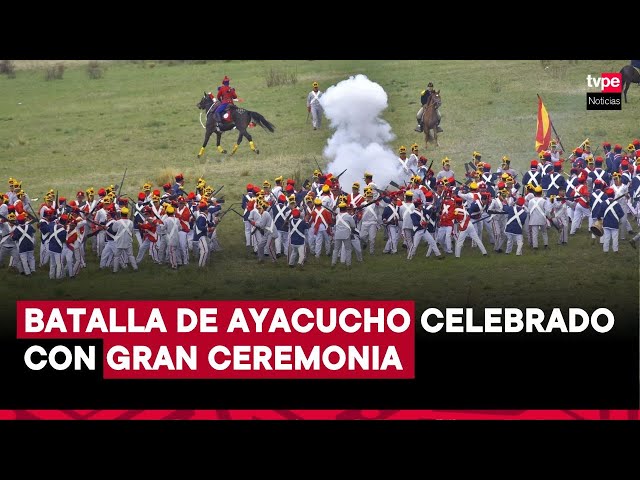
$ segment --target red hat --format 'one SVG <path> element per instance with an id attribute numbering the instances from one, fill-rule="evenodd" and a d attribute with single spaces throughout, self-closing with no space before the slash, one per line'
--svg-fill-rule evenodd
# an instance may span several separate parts
<path id="1" fill-rule="evenodd" d="M 254 188 L 254 186 L 250 183 L 246 185 L 246 188 L 247 192 L 252 192 Z"/>
<path id="2" fill-rule="evenodd" d="M 64 197 L 60 197 L 59 199 L 59 203 L 66 203 L 66 198 Z"/>
<path id="3" fill-rule="evenodd" d="M 609 197 L 613 197 L 615 194 L 615 192 L 613 188 L 607 188 L 605 191 L 605 192 Z"/>
<path id="4" fill-rule="evenodd" d="M 530 165 L 532 168 L 535 167 L 537 168 L 538 165 L 538 161 L 536 160 L 531 160 Z"/>
<path id="5" fill-rule="evenodd" d="M 296 208 L 292 210 L 292 214 L 293 218 L 298 218 L 300 217 L 300 213 L 299 209 Z"/>
<path id="6" fill-rule="evenodd" d="M 76 195 L 77 197 L 82 196 L 84 196 L 84 192 L 82 191 L 78 191 Z"/>
<path id="7" fill-rule="evenodd" d="M 525 204 L 525 200 L 524 197 L 518 197 L 516 201 L 516 204 L 519 206 L 523 206 Z"/>
<path id="8" fill-rule="evenodd" d="M 582 155 L 583 151 L 584 150 L 580 147 L 579 147 L 575 149 L 574 152 L 577 155 Z"/>
<path id="9" fill-rule="evenodd" d="M 278 201 L 281 202 L 286 202 L 287 199 L 286 199 L 285 195 L 281 194 L 278 197 Z"/>
<path id="10" fill-rule="evenodd" d="M 72 200 L 67 204 L 71 207 L 77 207 L 78 203 L 74 200 Z"/>
<path id="11" fill-rule="evenodd" d="M 195 193 L 193 192 L 189 192 L 188 195 L 188 199 L 192 200 L 193 199 L 195 198 Z"/>
<path id="12" fill-rule="evenodd" d="M 287 179 L 286 182 L 287 185 L 295 185 L 295 180 L 291 179 Z"/>
<path id="13" fill-rule="evenodd" d="M 600 186 L 605 185 L 605 182 L 603 180 L 599 179 L 597 179 L 594 183 L 595 186 L 599 186 L 600 184 Z"/>
<path id="14" fill-rule="evenodd" d="M 578 182 L 583 183 L 587 180 L 587 172 L 583 170 L 579 173 L 579 174 L 577 178 Z"/>
<path id="15" fill-rule="evenodd" d="M 614 146 L 614 150 L 616 151 L 620 151 L 622 150 L 622 146 L 618 145 L 620 144 L 615 144 Z"/>
<path id="16" fill-rule="evenodd" d="M 290 184 L 286 186 L 285 190 L 288 192 L 293 192 L 294 190 L 294 189 L 293 185 Z"/>
<path id="17" fill-rule="evenodd" d="M 26 220 L 26 214 L 24 213 L 22 213 L 17 216 L 17 221 L 20 222 L 25 222 Z"/>
<path id="18" fill-rule="evenodd" d="M 497 185 L 498 189 L 502 189 L 506 188 L 506 184 L 504 182 L 500 181 Z"/>
<path id="19" fill-rule="evenodd" d="M 260 192 L 260 188 L 258 186 L 254 186 L 253 188 L 253 192 L 257 194 Z"/>
<path id="20" fill-rule="evenodd" d="M 611 146 L 610 142 L 603 142 L 602 146 L 606 148 L 611 147 Z"/>
<path id="21" fill-rule="evenodd" d="M 156 190 L 153 190 L 152 195 L 155 196 L 160 196 L 160 191 L 158 189 L 154 189 Z"/>
<path id="22" fill-rule="evenodd" d="M 429 160 L 426 157 L 421 155 L 419 158 L 419 161 L 425 162 L 425 163 Z"/>
<path id="23" fill-rule="evenodd" d="M 207 202 L 201 201 L 198 205 L 199 210 L 207 210 L 208 206 Z"/>
<path id="24" fill-rule="evenodd" d="M 66 223 L 68 220 L 68 215 L 64 214 L 62 214 L 59 219 L 61 223 Z"/>
<path id="25" fill-rule="evenodd" d="M 432 199 L 433 197 L 433 195 L 431 191 L 428 191 L 424 194 L 426 199 Z"/>
<path id="26" fill-rule="evenodd" d="M 100 188 L 98 192 L 98 195 L 101 196 L 106 196 L 106 190 L 104 188 Z"/>
<path id="27" fill-rule="evenodd" d="M 228 76 L 225 75 L 223 79 L 222 83 L 226 83 L 224 82 L 228 83 L 230 82 L 230 78 L 229 80 Z"/>
<path id="28" fill-rule="evenodd" d="M 175 176 L 175 180 L 178 181 L 184 180 L 184 177 L 182 173 L 179 174 Z"/>
<path id="29" fill-rule="evenodd" d="M 455 199 L 455 203 L 458 204 L 462 204 L 463 200 L 461 197 L 456 197 Z"/>
<path id="30" fill-rule="evenodd" d="M 167 183 L 166 183 L 162 186 L 165 191 L 172 189 L 171 188 L 171 184 Z"/>
<path id="31" fill-rule="evenodd" d="M 13 205 L 8 205 L 8 207 L 7 208 L 9 213 L 14 212 L 15 212 L 15 206 Z"/>
<path id="32" fill-rule="evenodd" d="M 595 158 L 595 163 L 598 164 L 602 164 L 604 160 L 603 157 L 599 156 Z"/>
<path id="33" fill-rule="evenodd" d="M 556 168 L 561 168 L 562 166 L 562 162 L 558 161 L 557 161 L 553 163 L 553 166 Z"/>
<path id="34" fill-rule="evenodd" d="M 640 148 L 640 140 L 638 139 L 634 139 L 632 143 L 635 147 L 636 145 L 636 148 L 637 150 L 639 146 Z"/>
<path id="35" fill-rule="evenodd" d="M 141 200 L 142 201 L 146 199 L 146 195 L 142 192 L 141 191 L 138 195 L 138 200 Z"/>

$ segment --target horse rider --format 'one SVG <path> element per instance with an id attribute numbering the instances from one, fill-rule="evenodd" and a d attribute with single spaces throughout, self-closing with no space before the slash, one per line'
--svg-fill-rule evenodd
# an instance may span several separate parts
<path id="1" fill-rule="evenodd" d="M 424 109 L 434 91 L 434 86 L 432 82 L 429 82 L 426 89 L 421 92 L 420 102 L 422 106 L 417 113 L 417 120 L 418 124 L 414 131 L 421 133 L 422 132 L 424 127 L 422 118 Z M 436 128 L 438 133 L 444 132 L 440 126 L 441 115 L 438 109 L 436 110 L 438 121 Z"/>
<path id="2" fill-rule="evenodd" d="M 220 127 L 222 123 L 222 117 L 229 105 L 233 105 L 233 100 L 238 98 L 236 93 L 235 88 L 230 87 L 230 79 L 226 75 L 223 79 L 222 84 L 218 89 L 216 98 L 220 103 L 214 112 L 214 118 L 216 122 L 216 130 L 220 132 Z"/>

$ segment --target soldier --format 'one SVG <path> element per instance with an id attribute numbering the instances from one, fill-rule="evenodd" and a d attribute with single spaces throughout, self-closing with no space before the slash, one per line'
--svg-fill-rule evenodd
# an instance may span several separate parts
<path id="1" fill-rule="evenodd" d="M 505 228 L 507 239 L 505 254 L 510 254 L 512 250 L 514 241 L 515 241 L 517 246 L 516 251 L 516 256 L 522 255 L 523 243 L 523 227 L 526 220 L 527 214 L 526 210 L 524 208 L 525 201 L 524 197 L 518 197 L 514 206 L 505 206 L 503 211 L 506 211 L 508 216 Z"/>
<path id="2" fill-rule="evenodd" d="M 48 244 L 52 231 L 50 227 L 53 221 L 54 210 L 50 208 L 41 209 L 41 218 L 39 222 L 39 226 L 41 242 L 39 257 L 39 266 L 42 267 L 46 265 L 49 261 L 49 251 Z"/>
<path id="3" fill-rule="evenodd" d="M 320 99 L 323 94 L 319 89 L 319 84 L 315 80 L 312 85 L 312 91 L 308 94 L 306 102 L 308 112 L 311 113 L 312 117 L 313 130 L 316 130 L 321 127 L 323 108 L 320 102 Z"/>
<path id="4" fill-rule="evenodd" d="M 627 216 L 631 211 L 627 201 L 627 197 L 629 192 L 629 188 L 632 184 L 632 182 L 626 183 L 626 184 L 622 182 L 623 176 L 618 172 L 614 172 L 612 176 L 613 180 L 613 185 L 610 186 L 614 190 L 615 198 L 619 199 L 618 203 L 622 209 L 624 215 L 619 220 L 621 230 L 620 237 L 621 240 L 625 240 L 627 232 L 630 235 L 635 235 Z"/>
<path id="5" fill-rule="evenodd" d="M 372 190 L 365 188 L 365 203 L 370 205 L 368 205 L 362 209 L 361 234 L 361 238 L 365 246 L 368 245 L 370 255 L 374 255 L 376 237 L 379 226 L 378 218 L 376 210 L 376 204 L 374 203 L 374 194 Z"/>
<path id="6" fill-rule="evenodd" d="M 335 267 L 338 259 L 344 247 L 344 257 L 347 268 L 351 268 L 352 254 L 352 249 L 351 236 L 352 232 L 356 227 L 355 223 L 352 217 L 346 211 L 348 205 L 344 202 L 338 203 L 339 213 L 336 215 L 334 237 L 334 247 L 331 266 Z"/>
<path id="7" fill-rule="evenodd" d="M 454 210 L 454 220 L 458 225 L 458 235 L 455 246 L 455 257 L 460 258 L 462 246 L 467 236 L 470 236 L 471 238 L 482 252 L 483 256 L 488 256 L 487 251 L 478 235 L 477 231 L 473 224 L 471 224 L 471 217 L 470 213 L 462 203 L 462 198 L 458 197 L 456 199 L 456 206 Z M 470 209 L 479 208 L 475 202 L 471 204 Z M 478 210 L 476 210 L 472 213 L 477 216 Z M 478 214 L 482 215 L 481 209 Z"/>
<path id="8" fill-rule="evenodd" d="M 612 245 L 612 249 L 614 253 L 618 253 L 618 242 L 620 221 L 624 214 L 623 209 L 617 200 L 614 198 L 615 192 L 613 188 L 607 188 L 605 192 L 608 198 L 603 202 L 600 205 L 597 215 L 598 220 L 602 220 L 602 223 L 604 231 L 603 236 L 603 252 L 608 253 L 610 242 Z"/>
<path id="9" fill-rule="evenodd" d="M 107 268 L 112 265 L 113 259 L 117 252 L 116 244 L 114 241 L 116 233 L 114 229 L 117 213 L 109 198 L 108 208 L 106 209 L 107 219 L 103 227 L 105 235 L 104 238 L 104 245 L 100 259 L 100 269 Z"/>
<path id="10" fill-rule="evenodd" d="M 133 238 L 133 222 L 128 218 L 129 214 L 129 209 L 126 207 L 122 207 L 120 211 L 121 218 L 114 223 L 113 228 L 115 232 L 115 236 L 114 240 L 117 251 L 114 256 L 113 263 L 113 272 L 117 273 L 123 257 L 126 258 L 131 265 L 134 271 L 138 270 L 136 259 L 133 254 L 132 246 Z"/>
<path id="11" fill-rule="evenodd" d="M 34 254 L 35 248 L 35 230 L 31 222 L 26 223 L 26 213 L 21 213 L 16 217 L 17 223 L 12 233 L 12 238 L 16 243 L 16 247 L 18 251 L 23 271 L 26 276 L 30 276 L 35 270 L 35 258 Z"/>
<path id="12" fill-rule="evenodd" d="M 290 214 L 291 210 L 287 205 L 287 199 L 283 193 L 278 196 L 278 203 L 274 204 L 270 210 L 273 217 L 273 221 L 275 226 L 275 248 L 276 256 L 280 257 L 281 255 L 288 256 L 288 233 Z"/>
<path id="13" fill-rule="evenodd" d="M 206 265 L 209 255 L 209 246 L 208 229 L 213 226 L 212 223 L 207 221 L 207 213 L 208 205 L 205 201 L 198 204 L 198 212 L 193 231 L 194 232 L 193 241 L 198 243 L 198 247 L 199 257 L 198 266 L 202 268 Z"/>
<path id="14" fill-rule="evenodd" d="M 538 250 L 538 234 L 541 230 L 544 247 L 546 250 L 548 247 L 548 242 L 547 219 L 550 209 L 550 205 L 542 195 L 543 191 L 541 186 L 535 187 L 533 197 L 528 199 L 527 208 L 529 215 L 530 241 L 534 250 Z"/>
<path id="15" fill-rule="evenodd" d="M 139 266 L 141 264 L 147 251 L 150 251 L 150 255 L 154 263 L 159 263 L 157 252 L 158 254 L 157 248 L 154 247 L 158 239 L 156 218 L 151 207 L 147 205 L 143 209 L 144 220 L 138 223 L 138 229 L 143 238 L 136 257 L 136 262 Z"/>
<path id="16" fill-rule="evenodd" d="M 64 214 L 58 218 L 58 223 L 54 222 L 50 223 L 51 236 L 48 244 L 49 248 L 50 265 L 49 274 L 49 279 L 59 279 L 63 278 L 62 253 L 63 247 L 66 242 L 66 226 L 68 219 L 68 215 Z"/>
<path id="17" fill-rule="evenodd" d="M 383 250 L 383 254 L 396 254 L 397 250 L 399 235 L 399 213 L 398 208 L 402 203 L 392 198 L 384 209 L 382 216 L 382 222 L 387 232 L 387 241 Z"/>
<path id="18" fill-rule="evenodd" d="M 403 144 L 402 146 L 400 146 L 398 151 L 399 155 L 398 160 L 404 172 L 408 175 L 410 174 L 409 166 L 407 164 L 408 161 L 407 156 L 406 148 Z"/>
<path id="19" fill-rule="evenodd" d="M 257 202 L 258 210 L 260 214 L 260 219 L 252 224 L 262 235 L 257 247 L 257 255 L 259 264 L 264 262 L 264 256 L 270 255 L 274 263 L 277 258 L 273 247 L 273 243 L 275 238 L 275 227 L 271 213 L 268 211 L 269 205 L 265 200 Z"/>
<path id="20" fill-rule="evenodd" d="M 451 169 L 450 160 L 447 156 L 442 159 L 442 170 L 438 173 L 436 177 L 436 182 L 447 178 L 449 183 L 454 183 L 455 178 L 455 174 Z"/>
<path id="21" fill-rule="evenodd" d="M 589 193 L 586 185 L 587 173 L 583 171 L 577 176 L 577 185 L 573 190 L 573 198 L 575 205 L 572 218 L 570 235 L 574 235 L 580 226 L 584 218 L 590 218 L 589 197 Z"/>
<path id="22" fill-rule="evenodd" d="M 313 237 L 313 242 L 315 246 L 315 257 L 319 260 L 323 245 L 324 243 L 326 255 L 329 256 L 331 248 L 331 239 L 333 220 L 331 211 L 326 209 L 322 204 L 320 198 L 316 198 L 313 200 L 314 208 L 311 213 L 311 221 L 313 228 L 310 229 Z"/>
<path id="23" fill-rule="evenodd" d="M 165 210 L 167 217 L 163 217 L 166 233 L 166 247 L 167 251 L 166 256 L 171 269 L 177 269 L 179 262 L 178 263 L 180 244 L 179 233 L 181 229 L 181 224 L 179 219 L 175 217 L 175 209 L 172 205 L 168 205 Z"/>
<path id="24" fill-rule="evenodd" d="M 288 243 L 289 247 L 288 262 L 289 266 L 293 268 L 297 262 L 299 268 L 303 268 L 304 263 L 306 259 L 306 250 L 305 246 L 306 240 L 306 233 L 310 226 L 301 216 L 299 208 L 293 208 L 291 212 L 292 218 L 290 224 Z"/>

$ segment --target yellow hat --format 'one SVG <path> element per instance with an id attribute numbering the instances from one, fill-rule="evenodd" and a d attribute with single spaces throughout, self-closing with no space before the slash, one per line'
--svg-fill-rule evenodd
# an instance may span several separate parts
<path id="1" fill-rule="evenodd" d="M 509 178 L 510 175 L 507 173 L 502 173 L 501 178 L 505 180 L 508 178 Z"/>
<path id="2" fill-rule="evenodd" d="M 481 153 L 476 151 L 475 150 L 472 154 L 473 158 L 476 158 L 481 157 Z"/>
<path id="3" fill-rule="evenodd" d="M 469 184 L 469 188 L 473 190 L 476 190 L 478 188 L 478 184 L 476 182 L 472 182 Z"/>
<path id="4" fill-rule="evenodd" d="M 367 178 L 372 178 L 373 176 L 374 175 L 368 172 L 365 172 L 364 175 L 365 180 Z"/>
<path id="5" fill-rule="evenodd" d="M 352 186 L 353 189 L 360 189 L 360 183 L 358 182 L 354 182 Z"/>
<path id="6" fill-rule="evenodd" d="M 541 193 L 543 190 L 541 186 L 539 185 L 534 188 L 534 192 L 539 193 Z"/>
<path id="7" fill-rule="evenodd" d="M 419 148 L 419 147 L 417 143 L 414 143 L 411 145 L 411 149 L 412 151 L 420 149 Z"/>
<path id="8" fill-rule="evenodd" d="M 14 221 L 16 220 L 16 216 L 15 212 L 10 212 L 12 213 L 9 213 L 7 217 L 8 219 L 9 220 Z"/>
<path id="9" fill-rule="evenodd" d="M 342 202 L 338 204 L 338 208 L 341 208 L 342 209 L 347 207 L 347 204 L 344 202 Z"/>
<path id="10" fill-rule="evenodd" d="M 175 211 L 174 207 L 172 205 L 168 205 L 166 208 L 166 213 L 169 214 L 173 214 Z"/>
<path id="11" fill-rule="evenodd" d="M 505 154 L 502 158 L 502 161 L 505 162 L 510 162 L 510 158 L 506 155 Z"/>
<path id="12" fill-rule="evenodd" d="M 291 194 L 288 199 L 290 203 L 296 203 L 296 198 L 294 194 Z"/>
<path id="13" fill-rule="evenodd" d="M 122 207 L 120 211 L 121 214 L 124 215 L 128 215 L 129 213 L 129 209 L 126 207 Z"/>
<path id="14" fill-rule="evenodd" d="M 507 183 L 512 182 L 513 182 L 513 177 L 509 175 L 508 175 L 506 179 L 505 180 Z"/>
<path id="15" fill-rule="evenodd" d="M 416 175 L 412 176 L 412 181 L 415 182 L 420 183 L 422 180 L 420 176 L 419 175 Z"/>
<path id="16" fill-rule="evenodd" d="M 304 201 L 307 202 L 311 201 L 312 203 L 314 200 L 314 198 L 312 196 L 308 195 L 306 197 L 305 195 Z"/>
<path id="17" fill-rule="evenodd" d="M 312 85 L 313 88 L 314 86 L 314 88 L 319 86 L 318 82 L 316 81 L 314 81 Z"/>
<path id="18" fill-rule="evenodd" d="M 95 192 L 93 187 L 90 187 L 85 190 L 86 195 L 87 194 L 90 195 L 94 195 L 94 191 Z"/>
<path id="19" fill-rule="evenodd" d="M 267 180 L 266 179 L 263 183 L 263 186 L 266 187 L 271 187 L 271 183 Z"/>
<path id="20" fill-rule="evenodd" d="M 319 198 L 315 198 L 314 200 L 314 204 L 317 205 L 321 205 L 322 203 L 321 199 Z"/>
<path id="21" fill-rule="evenodd" d="M 279 176 L 280 177 L 276 177 L 274 180 L 277 182 L 281 182 L 283 180 L 283 176 Z"/>
<path id="22" fill-rule="evenodd" d="M 587 159 L 587 164 L 593 164 L 595 163 L 594 159 L 592 155 L 588 155 L 590 156 L 587 156 L 586 161 Z"/>
<path id="23" fill-rule="evenodd" d="M 321 175 L 321 171 L 319 169 L 315 169 L 313 173 L 314 176 L 316 177 Z"/>
<path id="24" fill-rule="evenodd" d="M 631 144 L 628 144 L 627 150 L 632 153 L 635 152 L 635 147 L 633 143 L 629 143 Z"/>
<path id="25" fill-rule="evenodd" d="M 321 190 L 325 193 L 330 191 L 330 189 L 329 185 L 325 185 L 327 184 L 323 185 Z"/>
<path id="26" fill-rule="evenodd" d="M 404 146 L 400 146 L 399 149 L 399 153 L 406 153 L 406 147 Z"/>
<path id="27" fill-rule="evenodd" d="M 405 197 L 412 197 L 414 195 L 412 191 L 409 190 L 405 192 Z"/>
<path id="28" fill-rule="evenodd" d="M 612 173 L 612 177 L 616 177 L 617 178 L 621 177 L 621 173 L 617 171 Z"/>
<path id="29" fill-rule="evenodd" d="M 538 155 L 539 159 L 544 159 L 544 151 L 541 151 Z"/>
<path id="30" fill-rule="evenodd" d="M 450 164 L 450 159 L 448 157 L 444 157 L 442 160 L 442 164 L 443 166 L 446 165 Z"/>

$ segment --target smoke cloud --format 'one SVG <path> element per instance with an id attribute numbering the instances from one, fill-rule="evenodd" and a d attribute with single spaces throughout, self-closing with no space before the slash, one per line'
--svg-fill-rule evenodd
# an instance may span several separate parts
<path id="1" fill-rule="evenodd" d="M 365 171 L 373 174 L 373 182 L 381 189 L 386 188 L 391 180 L 401 183 L 405 176 L 397 156 L 386 144 L 396 138 L 387 122 L 378 117 L 387 107 L 388 96 L 380 85 L 369 80 L 366 76 L 359 74 L 328 88 L 320 98 L 325 115 L 335 132 L 328 140 L 323 153 L 329 161 L 327 171 L 336 175 L 347 169 L 340 179 L 343 190 L 349 193 L 352 182 L 359 181 L 364 188 L 363 175 Z"/>

